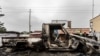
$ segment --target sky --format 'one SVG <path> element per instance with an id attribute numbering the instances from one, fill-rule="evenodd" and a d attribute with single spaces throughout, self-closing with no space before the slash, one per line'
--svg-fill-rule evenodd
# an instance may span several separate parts
<path id="1" fill-rule="evenodd" d="M 2 12 L 0 12 L 0 13 L 4 13 L 6 15 L 2 17 L 0 17 L 0 21 L 4 23 L 4 25 L 7 29 L 9 31 L 28 31 L 29 29 L 29 9 L 31 9 L 31 25 L 32 31 L 39 30 L 41 30 L 42 24 L 43 23 L 50 23 L 52 19 L 53 20 L 71 20 L 72 22 L 72 27 L 75 28 L 87 28 L 91 25 L 89 25 L 89 20 L 92 19 L 92 2 L 93 0 L 0 0 L 0 7 L 2 8 Z M 94 17 L 100 14 L 100 1 L 98 0 L 94 0 L 94 13 Z"/>

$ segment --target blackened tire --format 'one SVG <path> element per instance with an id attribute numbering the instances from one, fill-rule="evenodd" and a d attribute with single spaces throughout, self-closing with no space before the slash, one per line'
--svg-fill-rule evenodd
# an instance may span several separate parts
<path id="1" fill-rule="evenodd" d="M 92 54 L 94 50 L 94 48 L 88 45 L 85 46 L 84 45 L 82 49 L 83 53 L 88 54 Z"/>

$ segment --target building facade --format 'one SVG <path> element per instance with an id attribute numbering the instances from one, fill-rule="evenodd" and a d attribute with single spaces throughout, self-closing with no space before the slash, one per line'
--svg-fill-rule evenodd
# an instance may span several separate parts
<path id="1" fill-rule="evenodd" d="M 70 33 L 82 33 L 86 32 L 88 34 L 90 32 L 90 28 L 67 28 L 67 31 Z"/>
<path id="2" fill-rule="evenodd" d="M 99 15 L 94 18 L 90 20 L 90 26 L 91 30 L 96 32 L 100 32 L 100 15 Z"/>

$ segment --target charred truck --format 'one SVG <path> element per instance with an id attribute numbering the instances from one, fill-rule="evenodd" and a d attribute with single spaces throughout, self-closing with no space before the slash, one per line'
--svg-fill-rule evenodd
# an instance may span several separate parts
<path id="1" fill-rule="evenodd" d="M 46 50 L 53 51 L 80 51 L 86 53 L 93 53 L 91 52 L 95 51 L 95 47 L 93 46 L 99 46 L 100 44 L 98 44 L 95 40 L 80 36 L 72 34 L 69 34 L 65 28 L 63 26 L 66 24 L 62 23 L 63 24 L 59 23 L 44 23 L 42 26 L 42 38 L 41 36 L 43 43 L 44 47 L 45 45 Z"/>
<path id="2" fill-rule="evenodd" d="M 100 44 L 97 43 L 97 41 L 91 39 L 76 35 L 72 34 L 69 34 L 65 28 L 63 26 L 66 24 L 62 23 L 43 23 L 42 28 L 42 34 L 41 32 L 40 36 L 30 37 L 19 37 L 21 36 L 17 37 L 2 37 L 2 40 L 3 46 L 15 47 L 17 48 L 30 47 L 34 49 L 41 50 L 56 51 L 80 51 L 86 53 L 93 53 L 91 52 L 95 51 L 95 47 L 100 45 Z"/>

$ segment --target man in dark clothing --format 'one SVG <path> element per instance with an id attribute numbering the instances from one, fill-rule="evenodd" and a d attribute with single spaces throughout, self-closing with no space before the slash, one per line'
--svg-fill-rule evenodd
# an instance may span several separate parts
<path id="1" fill-rule="evenodd" d="M 85 31 L 82 35 L 84 37 L 88 37 L 88 35 Z"/>

